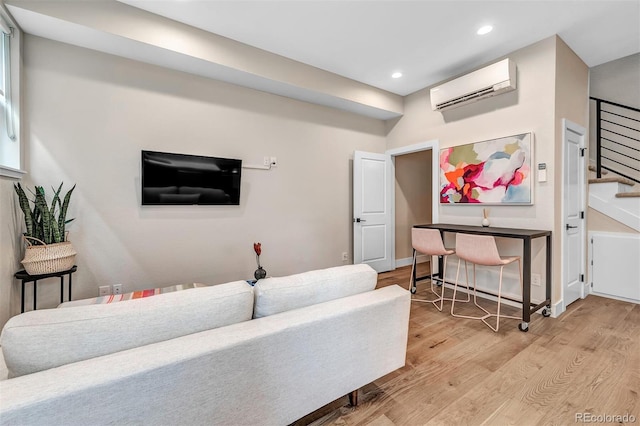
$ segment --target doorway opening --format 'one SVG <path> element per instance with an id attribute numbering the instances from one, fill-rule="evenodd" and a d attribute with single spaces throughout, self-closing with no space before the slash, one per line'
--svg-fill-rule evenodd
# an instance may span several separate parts
<path id="1" fill-rule="evenodd" d="M 393 229 L 394 261 L 395 267 L 409 266 L 412 262 L 411 228 L 415 225 L 438 222 L 438 164 L 439 144 L 437 140 L 433 140 L 388 151 L 386 152 L 391 156 L 394 182 L 393 188 L 394 208 Z M 427 258 L 417 260 L 422 262 Z"/>

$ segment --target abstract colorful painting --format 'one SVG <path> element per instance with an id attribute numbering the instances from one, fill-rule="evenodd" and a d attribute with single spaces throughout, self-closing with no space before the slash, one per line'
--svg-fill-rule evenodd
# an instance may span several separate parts
<path id="1" fill-rule="evenodd" d="M 532 204 L 532 178 L 531 174 L 532 160 L 532 133 L 526 133 L 517 135 L 447 148 L 440 149 L 440 204 L 516 204 L 523 205 Z"/>

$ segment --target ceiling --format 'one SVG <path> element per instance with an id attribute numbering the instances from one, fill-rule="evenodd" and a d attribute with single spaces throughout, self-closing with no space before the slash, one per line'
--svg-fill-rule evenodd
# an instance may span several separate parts
<path id="1" fill-rule="evenodd" d="M 474 70 L 520 49 L 557 34 L 591 67 L 640 52 L 640 0 L 501 0 L 497 1 L 467 0 L 181 0 L 1 0 L 24 32 L 45 38 L 303 101 L 384 120 L 404 115 L 403 96 Z M 494 31 L 482 36 L 476 34 L 477 28 L 490 23 Z M 402 72 L 402 78 L 391 78 L 393 72 Z"/>
<path id="2" fill-rule="evenodd" d="M 293 0 L 287 1 L 265 0 L 258 1 L 118 0 L 124 3 L 363 83 L 403 96 L 468 71 L 509 53 L 555 34 L 559 35 L 590 68 L 594 66 L 640 52 L 640 0 L 538 1 L 527 0 L 495 1 L 439 1 L 435 0 L 411 1 L 341 1 Z M 476 29 L 485 24 L 493 25 L 493 31 L 483 36 L 476 35 Z M 393 79 L 390 74 L 397 71 L 404 73 L 401 78 Z"/>

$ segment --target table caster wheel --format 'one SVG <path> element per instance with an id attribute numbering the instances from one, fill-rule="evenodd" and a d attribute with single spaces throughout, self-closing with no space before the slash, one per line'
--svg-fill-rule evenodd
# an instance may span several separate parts
<path id="1" fill-rule="evenodd" d="M 415 294 L 417 290 L 417 289 L 416 287 L 412 287 L 410 291 L 412 293 L 410 294 Z"/>
<path id="2" fill-rule="evenodd" d="M 545 317 L 550 317 L 551 315 L 550 309 L 548 308 L 543 308 L 542 312 L 541 312 L 544 318 Z"/>
<path id="3" fill-rule="evenodd" d="M 528 323 L 524 322 L 522 322 L 518 325 L 518 329 L 523 332 L 528 332 L 529 328 L 529 327 Z"/>

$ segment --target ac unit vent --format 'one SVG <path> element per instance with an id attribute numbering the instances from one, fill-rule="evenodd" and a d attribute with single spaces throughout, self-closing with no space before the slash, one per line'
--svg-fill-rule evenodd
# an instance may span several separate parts
<path id="1" fill-rule="evenodd" d="M 430 90 L 431 100 L 433 110 L 438 111 L 449 109 L 470 103 L 485 98 L 508 92 L 516 89 L 516 64 L 508 58 L 450 81 Z"/>
<path id="2" fill-rule="evenodd" d="M 436 110 L 441 110 L 449 108 L 462 103 L 468 103 L 468 102 L 486 95 L 493 92 L 493 87 L 489 87 L 470 94 L 466 95 L 456 98 L 450 100 L 436 105 Z"/>

